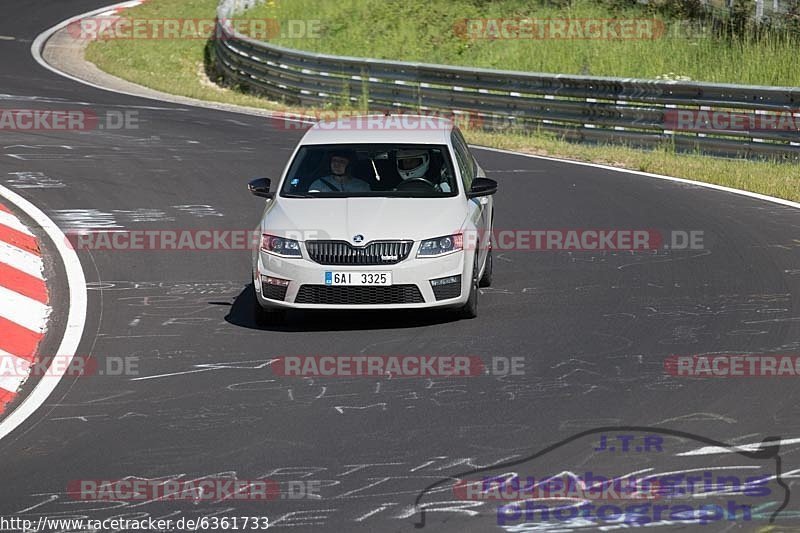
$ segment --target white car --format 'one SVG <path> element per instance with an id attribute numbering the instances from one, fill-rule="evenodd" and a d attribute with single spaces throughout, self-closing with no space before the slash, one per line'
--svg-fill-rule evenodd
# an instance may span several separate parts
<path id="1" fill-rule="evenodd" d="M 492 283 L 491 233 L 496 182 L 486 177 L 457 127 L 450 121 L 437 118 L 434 126 L 412 128 L 407 114 L 402 121 L 385 120 L 391 116 L 350 117 L 333 122 L 317 122 L 301 139 L 274 193 L 269 178 L 259 178 L 249 182 L 250 193 L 268 199 L 257 231 L 262 235 L 260 245 L 254 250 L 252 265 L 256 320 L 260 325 L 279 319 L 285 309 L 361 309 L 458 308 L 463 318 L 477 317 L 478 288 Z"/>

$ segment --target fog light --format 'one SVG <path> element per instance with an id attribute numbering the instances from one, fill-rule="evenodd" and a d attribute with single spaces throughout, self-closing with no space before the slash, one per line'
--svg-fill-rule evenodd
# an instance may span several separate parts
<path id="1" fill-rule="evenodd" d="M 270 300 L 283 301 L 285 300 L 286 294 L 291 280 L 287 280 L 264 275 L 261 276 L 262 285 L 261 292 L 263 297 Z"/>
<path id="2" fill-rule="evenodd" d="M 262 276 L 262 284 L 264 284 L 282 287 L 288 287 L 290 283 L 290 280 L 281 279 L 268 276 Z"/>
<path id="3" fill-rule="evenodd" d="M 449 284 L 460 283 L 460 276 L 451 276 L 449 277 L 430 280 L 432 287 L 436 287 Z"/>
<path id="4" fill-rule="evenodd" d="M 460 297 L 461 293 L 461 275 L 457 275 L 436 279 L 430 280 L 432 290 L 437 301 Z"/>

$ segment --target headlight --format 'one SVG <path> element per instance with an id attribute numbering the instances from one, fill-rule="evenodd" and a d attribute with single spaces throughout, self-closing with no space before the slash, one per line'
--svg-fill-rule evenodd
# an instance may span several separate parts
<path id="1" fill-rule="evenodd" d="M 432 257 L 439 256 L 458 251 L 463 249 L 463 234 L 456 234 L 422 241 L 418 252 L 417 257 Z"/>
<path id="2" fill-rule="evenodd" d="M 262 234 L 261 244 L 260 248 L 262 251 L 283 257 L 301 257 L 300 246 L 298 241 L 279 237 L 267 234 Z"/>

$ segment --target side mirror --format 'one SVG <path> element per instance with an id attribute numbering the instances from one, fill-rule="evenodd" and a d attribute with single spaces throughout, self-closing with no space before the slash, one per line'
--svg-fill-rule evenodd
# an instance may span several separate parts
<path id="1" fill-rule="evenodd" d="M 473 198 L 494 195 L 497 191 L 498 185 L 496 181 L 485 177 L 476 177 L 473 181 L 470 189 L 467 193 L 467 198 Z"/>
<path id="2" fill-rule="evenodd" d="M 271 180 L 267 178 L 257 178 L 250 181 L 248 185 L 248 189 L 252 195 L 270 199 L 274 197 L 274 193 L 270 192 Z"/>

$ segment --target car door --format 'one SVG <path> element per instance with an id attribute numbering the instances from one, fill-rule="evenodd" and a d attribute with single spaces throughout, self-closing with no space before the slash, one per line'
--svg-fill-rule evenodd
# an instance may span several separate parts
<path id="1" fill-rule="evenodd" d="M 488 251 L 491 225 L 492 206 L 491 195 L 477 198 L 470 199 L 468 206 L 468 215 L 476 228 L 480 242 L 479 264 L 482 266 Z M 478 175 L 480 168 L 471 153 L 459 129 L 454 127 L 451 138 L 462 183 L 465 191 L 469 191 L 473 181 Z"/>

